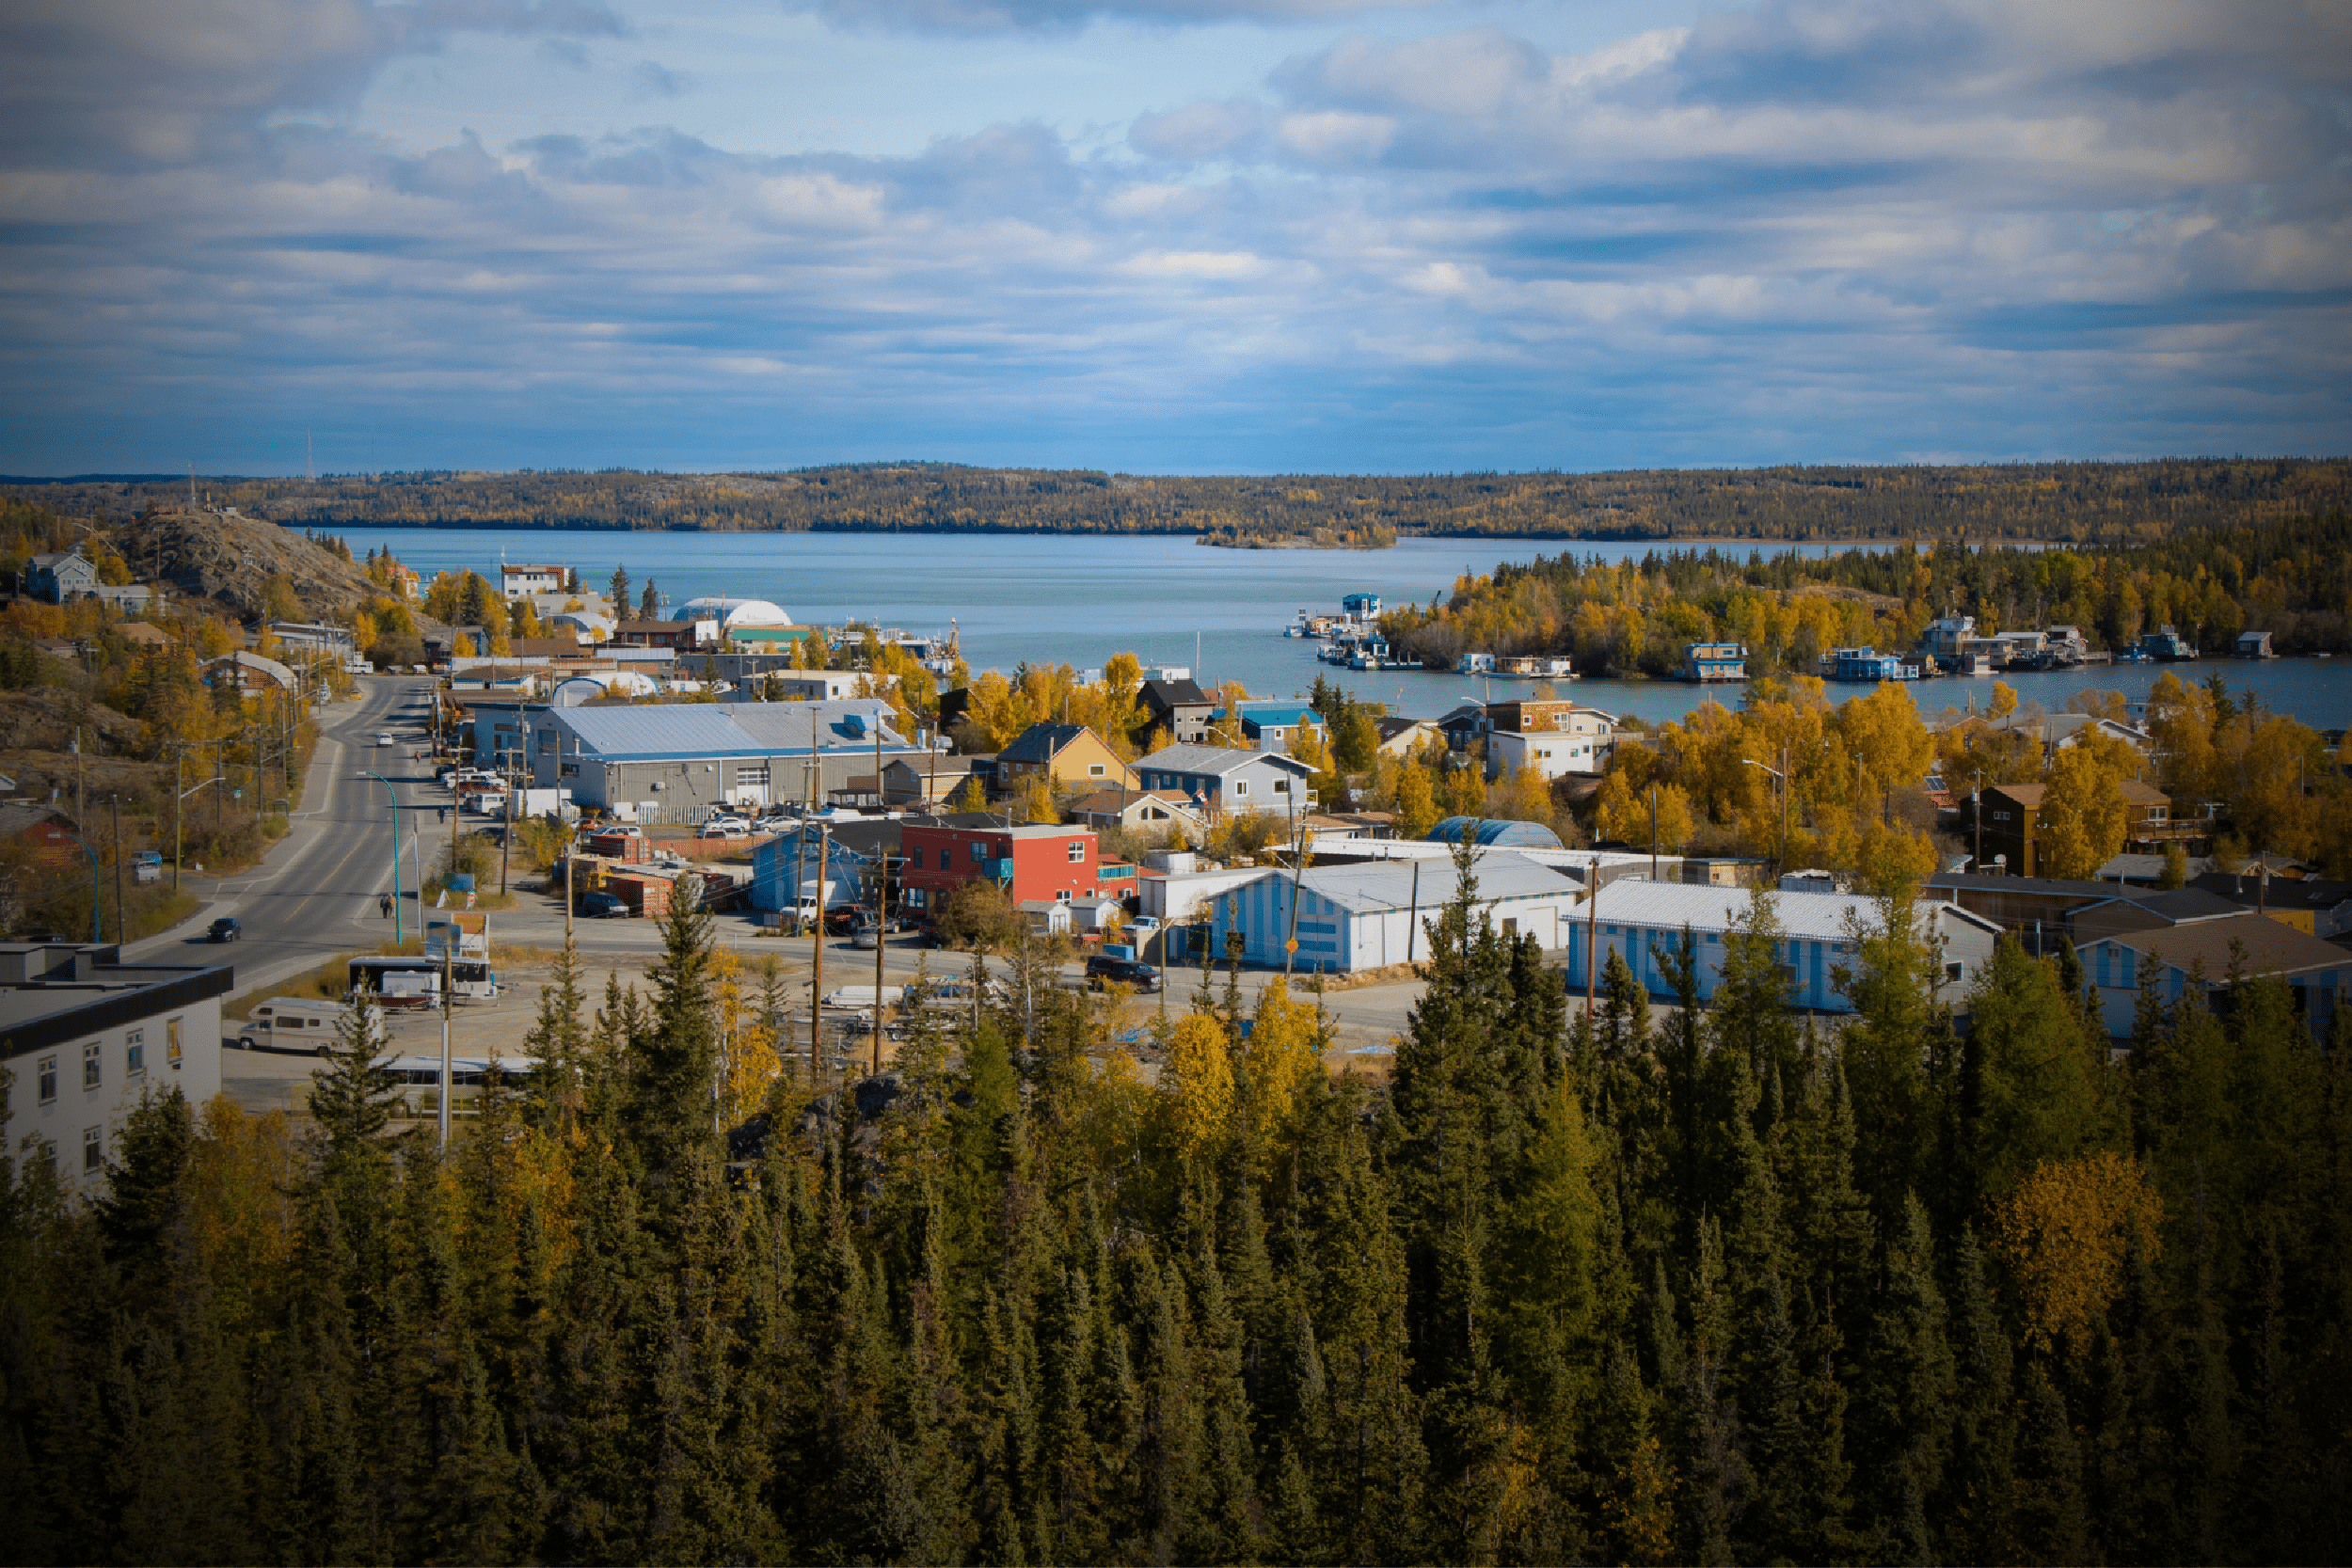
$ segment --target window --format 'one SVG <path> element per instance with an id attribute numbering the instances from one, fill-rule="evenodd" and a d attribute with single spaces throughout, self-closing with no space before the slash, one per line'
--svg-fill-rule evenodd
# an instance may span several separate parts
<path id="1" fill-rule="evenodd" d="M 1272 784 L 1272 792 L 1278 794 L 1286 794 L 1290 792 L 1290 781 L 1286 779 L 1277 779 Z"/>
<path id="2" fill-rule="evenodd" d="M 83 1046 L 83 1085 L 86 1090 L 99 1088 L 102 1082 L 102 1047 L 96 1041 Z"/>
<path id="3" fill-rule="evenodd" d="M 974 841 L 969 845 L 970 860 L 974 864 L 979 864 L 987 859 L 985 847 L 981 842 Z"/>
<path id="4" fill-rule="evenodd" d="M 141 1076 L 144 1071 L 144 1051 L 143 1031 L 132 1030 L 126 1036 L 126 1072 L 128 1076 Z"/>
<path id="5" fill-rule="evenodd" d="M 40 1059 L 38 1070 L 38 1099 L 41 1104 L 53 1103 L 57 1096 L 57 1058 L 54 1055 Z"/>
<path id="6" fill-rule="evenodd" d="M 83 1147 L 83 1169 L 85 1173 L 97 1173 L 103 1168 L 103 1128 L 91 1127 L 85 1130 Z"/>
<path id="7" fill-rule="evenodd" d="M 183 1019 L 173 1018 L 167 1022 L 167 1063 L 175 1069 L 181 1065 L 183 1053 L 182 1031 Z"/>
<path id="8" fill-rule="evenodd" d="M 1067 843 L 1066 859 L 1073 863 L 1081 863 L 1087 859 L 1087 846 L 1084 840 L 1072 840 Z"/>
<path id="9" fill-rule="evenodd" d="M 765 764 L 755 767 L 739 767 L 735 768 L 735 786 L 739 788 L 755 787 L 764 788 L 770 784 L 770 769 Z"/>
<path id="10" fill-rule="evenodd" d="M 911 847 L 909 851 L 909 869 L 919 870 L 923 868 L 923 850 L 919 846 Z"/>
<path id="11" fill-rule="evenodd" d="M 1089 765 L 1088 769 L 1089 777 L 1102 777 L 1106 776 L 1106 766 L 1099 763 Z"/>
<path id="12" fill-rule="evenodd" d="M 1248 783 L 1245 781 L 1235 781 L 1233 788 L 1236 797 L 1246 797 L 1248 792 Z"/>
<path id="13" fill-rule="evenodd" d="M 1947 962 L 1945 966 L 1945 977 L 1947 982 L 1959 982 L 1963 979 L 1963 965 L 1959 962 Z"/>

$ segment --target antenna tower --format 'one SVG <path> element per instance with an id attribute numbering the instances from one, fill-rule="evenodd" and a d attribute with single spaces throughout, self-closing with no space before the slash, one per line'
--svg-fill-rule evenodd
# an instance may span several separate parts
<path id="1" fill-rule="evenodd" d="M 311 434 L 310 430 L 306 426 L 306 476 L 309 482 L 315 483 L 316 478 Z"/>

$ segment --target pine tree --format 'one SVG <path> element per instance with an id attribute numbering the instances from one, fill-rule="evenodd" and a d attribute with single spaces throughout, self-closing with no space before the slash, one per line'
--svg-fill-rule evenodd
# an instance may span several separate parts
<path id="1" fill-rule="evenodd" d="M 717 1043 L 708 974 L 714 940 L 709 913 L 682 897 L 674 899 L 661 926 L 663 958 L 649 972 L 655 990 L 652 1018 L 632 1038 L 628 1129 L 648 1171 L 666 1172 L 692 1151 L 709 1147 L 714 1137 Z"/>
<path id="2" fill-rule="evenodd" d="M 400 1087 L 392 1072 L 379 1058 L 383 1037 L 381 1019 L 371 994 L 365 994 L 337 1019 L 337 1044 L 324 1049 L 327 1064 L 311 1074 L 310 1113 L 326 1137 L 330 1164 L 344 1164 L 373 1148 L 373 1139 L 389 1124 Z"/>

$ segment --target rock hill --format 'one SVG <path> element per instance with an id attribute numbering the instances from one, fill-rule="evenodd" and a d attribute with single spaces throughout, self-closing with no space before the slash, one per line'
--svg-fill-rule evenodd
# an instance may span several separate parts
<path id="1" fill-rule="evenodd" d="M 265 587 L 273 576 L 281 575 L 290 582 L 309 619 L 336 618 L 375 592 L 361 568 L 277 523 L 231 513 L 183 512 L 153 515 L 118 529 L 117 537 L 138 579 L 167 581 L 181 592 L 216 600 L 249 619 L 262 611 Z"/>

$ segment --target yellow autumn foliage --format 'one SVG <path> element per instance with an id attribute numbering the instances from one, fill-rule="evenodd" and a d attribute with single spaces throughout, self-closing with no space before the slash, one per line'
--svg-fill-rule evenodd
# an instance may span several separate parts
<path id="1" fill-rule="evenodd" d="M 2063 1341 L 2082 1350 L 2090 1324 L 2106 1311 L 2121 1290 L 2126 1255 L 2134 1241 L 2151 1260 L 2157 1255 L 2164 1207 L 2138 1161 L 2110 1150 L 2068 1160 L 2042 1162 L 1995 1209 L 1995 1245 L 2013 1269 L 2026 1312 L 2027 1341 L 2050 1346 Z"/>
<path id="2" fill-rule="evenodd" d="M 1232 1065 L 1225 1027 L 1214 1014 L 1194 1011 L 1178 1022 L 1169 1035 L 1163 1084 L 1179 1150 L 1186 1160 L 1200 1157 L 1223 1139 L 1230 1122 L 1234 1095 Z"/>

